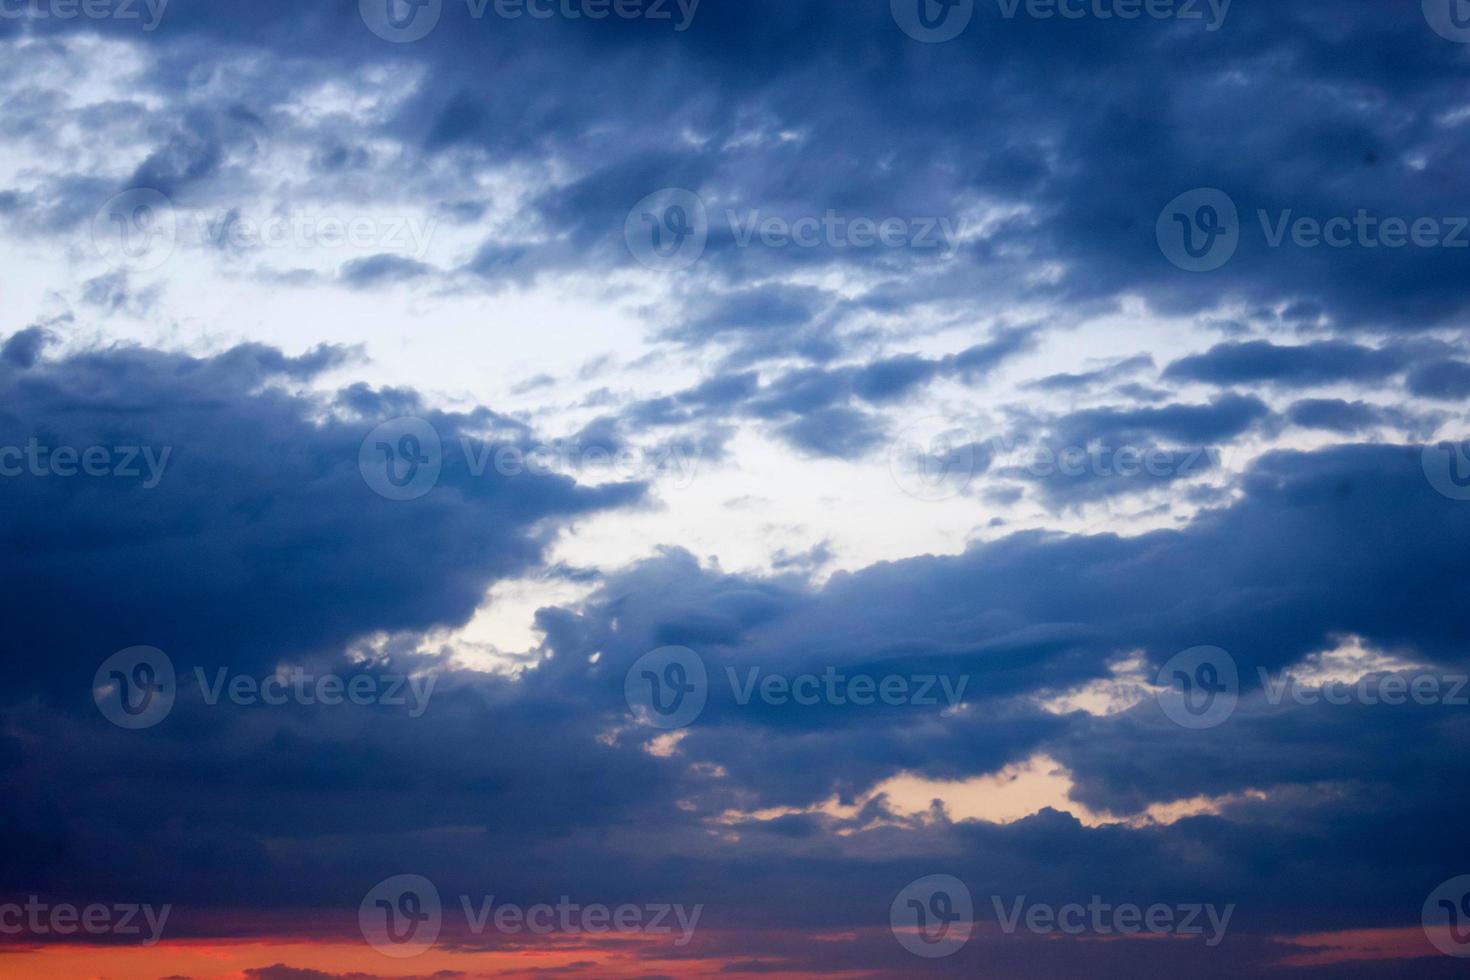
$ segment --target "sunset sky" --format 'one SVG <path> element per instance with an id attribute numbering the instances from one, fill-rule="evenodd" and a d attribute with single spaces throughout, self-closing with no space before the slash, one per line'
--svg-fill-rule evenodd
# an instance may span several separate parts
<path id="1" fill-rule="evenodd" d="M 0 977 L 229 980 L 539 977 L 1424 978 L 1463 976 L 1470 949 L 1470 677 L 1470 0 L 0 0 L 0 571 L 9 671 L 0 693 Z"/>

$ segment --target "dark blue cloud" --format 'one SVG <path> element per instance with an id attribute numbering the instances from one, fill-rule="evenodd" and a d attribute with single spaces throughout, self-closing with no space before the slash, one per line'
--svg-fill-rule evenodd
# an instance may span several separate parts
<path id="1" fill-rule="evenodd" d="M 279 658 L 340 652 L 350 640 L 378 631 L 418 630 L 465 621 L 491 582 L 536 565 L 560 520 L 636 500 L 641 488 L 629 484 L 588 491 L 559 476 L 474 474 L 460 438 L 475 446 L 481 417 L 437 412 L 409 392 L 348 391 L 336 405 L 286 393 L 278 382 L 312 380 L 350 354 L 327 346 L 295 357 L 262 345 L 242 345 L 203 359 L 133 347 L 80 351 L 55 360 L 38 359 L 36 331 L 11 336 L 0 372 L 0 444 L 19 451 L 129 447 L 134 459 L 121 475 L 91 476 L 5 458 L 15 473 L 0 481 L 7 503 L 0 533 L 11 556 L 0 577 L 15 602 L 34 613 L 13 629 L 16 648 L 48 652 L 17 664 L 11 689 L 21 691 L 84 683 L 107 647 L 147 642 L 214 666 L 264 667 Z M 372 408 L 422 416 L 439 429 L 444 471 L 438 486 L 423 500 L 396 502 L 375 494 L 359 469 L 359 446 L 378 420 Z"/>

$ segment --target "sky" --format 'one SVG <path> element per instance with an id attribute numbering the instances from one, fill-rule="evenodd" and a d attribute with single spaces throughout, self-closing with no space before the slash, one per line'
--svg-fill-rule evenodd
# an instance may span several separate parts
<path id="1" fill-rule="evenodd" d="M 7 626 L 0 703 L 0 976 L 126 980 L 337 980 L 577 977 L 1432 978 L 1462 976 L 1470 953 L 1470 867 L 1463 758 L 1470 747 L 1470 190 L 1470 4 L 1462 0 L 678 0 L 0 0 L 0 587 Z"/>

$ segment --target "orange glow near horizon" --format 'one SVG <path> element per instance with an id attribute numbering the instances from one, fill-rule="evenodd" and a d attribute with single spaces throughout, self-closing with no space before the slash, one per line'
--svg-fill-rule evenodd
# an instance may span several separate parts
<path id="1" fill-rule="evenodd" d="M 195 980 L 248 980 L 247 970 L 282 965 L 297 969 L 312 969 L 331 975 L 359 973 L 382 978 L 421 977 L 441 971 L 459 971 L 515 979 L 544 975 L 541 971 L 595 961 L 586 975 L 612 978 L 645 976 L 650 972 L 718 971 L 723 963 L 714 960 L 680 959 L 659 971 L 659 959 L 588 947 L 498 951 L 455 951 L 436 948 L 410 959 L 391 959 L 358 942 L 308 942 L 185 940 L 165 941 L 151 947 L 56 944 L 9 951 L 0 946 L 0 976 L 60 980 L 104 977 L 108 980 L 152 980 L 171 975 L 187 976 Z"/>

